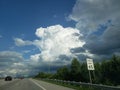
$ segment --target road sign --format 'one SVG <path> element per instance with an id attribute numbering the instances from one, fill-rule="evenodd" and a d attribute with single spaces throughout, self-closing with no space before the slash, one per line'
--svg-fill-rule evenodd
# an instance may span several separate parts
<path id="1" fill-rule="evenodd" d="M 88 70 L 95 70 L 94 66 L 93 59 L 86 58 L 88 59 L 86 59 L 87 63 L 87 66 Z"/>

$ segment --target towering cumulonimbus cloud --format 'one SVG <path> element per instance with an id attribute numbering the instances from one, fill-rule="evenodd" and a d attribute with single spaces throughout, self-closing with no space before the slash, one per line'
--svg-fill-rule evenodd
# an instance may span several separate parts
<path id="1" fill-rule="evenodd" d="M 43 28 L 41 27 L 37 29 L 35 34 L 40 38 L 39 42 L 41 43 L 38 43 L 35 45 L 39 47 L 37 48 L 41 48 L 41 52 L 40 57 L 45 61 L 51 60 L 52 61 L 56 60 L 60 55 L 62 55 L 71 56 L 72 54 L 70 50 L 70 49 L 80 47 L 82 47 L 85 43 L 84 41 L 80 41 L 80 37 L 83 35 L 79 32 L 79 30 L 69 27 L 65 28 L 60 25 L 53 25 L 55 26 L 50 26 L 46 28 Z"/>
<path id="2" fill-rule="evenodd" d="M 71 50 L 75 48 L 81 47 L 82 48 L 85 43 L 83 40 L 81 40 L 82 35 L 79 30 L 71 27 L 64 27 L 60 25 L 52 25 L 54 26 L 50 26 L 45 28 L 41 27 L 36 30 L 35 35 L 39 38 L 32 41 L 26 40 L 24 40 L 20 38 L 15 38 L 14 41 L 15 39 L 15 44 L 18 46 L 22 46 L 31 45 L 36 46 L 39 50 L 41 52 L 30 55 L 30 60 L 33 61 L 34 64 L 36 64 L 36 62 L 46 62 L 51 61 L 55 62 L 60 60 L 62 63 L 61 58 L 63 59 L 62 55 L 63 56 L 66 58 L 72 57 L 76 57 L 75 52 L 74 54 Z"/>

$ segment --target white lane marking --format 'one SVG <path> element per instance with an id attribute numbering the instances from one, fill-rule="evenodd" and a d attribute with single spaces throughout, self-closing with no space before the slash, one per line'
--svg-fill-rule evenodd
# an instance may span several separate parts
<path id="1" fill-rule="evenodd" d="M 47 90 L 45 88 L 33 80 L 30 79 L 32 82 L 44 90 Z"/>

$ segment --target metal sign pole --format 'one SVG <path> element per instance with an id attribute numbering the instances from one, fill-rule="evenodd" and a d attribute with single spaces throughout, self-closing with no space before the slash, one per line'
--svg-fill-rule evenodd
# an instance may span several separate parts
<path id="1" fill-rule="evenodd" d="M 94 81 L 96 81 L 95 71 L 93 70 Z"/>
<path id="2" fill-rule="evenodd" d="M 88 70 L 89 72 L 90 83 L 92 84 L 92 80 L 90 70 Z"/>

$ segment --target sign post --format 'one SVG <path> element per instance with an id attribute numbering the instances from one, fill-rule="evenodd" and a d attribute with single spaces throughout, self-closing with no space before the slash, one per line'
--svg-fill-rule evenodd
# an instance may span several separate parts
<path id="1" fill-rule="evenodd" d="M 88 59 L 86 59 L 87 63 L 87 67 L 89 72 L 90 83 L 92 83 L 92 80 L 90 71 L 93 70 L 91 71 L 95 70 L 94 66 L 93 59 L 86 58 Z"/>

